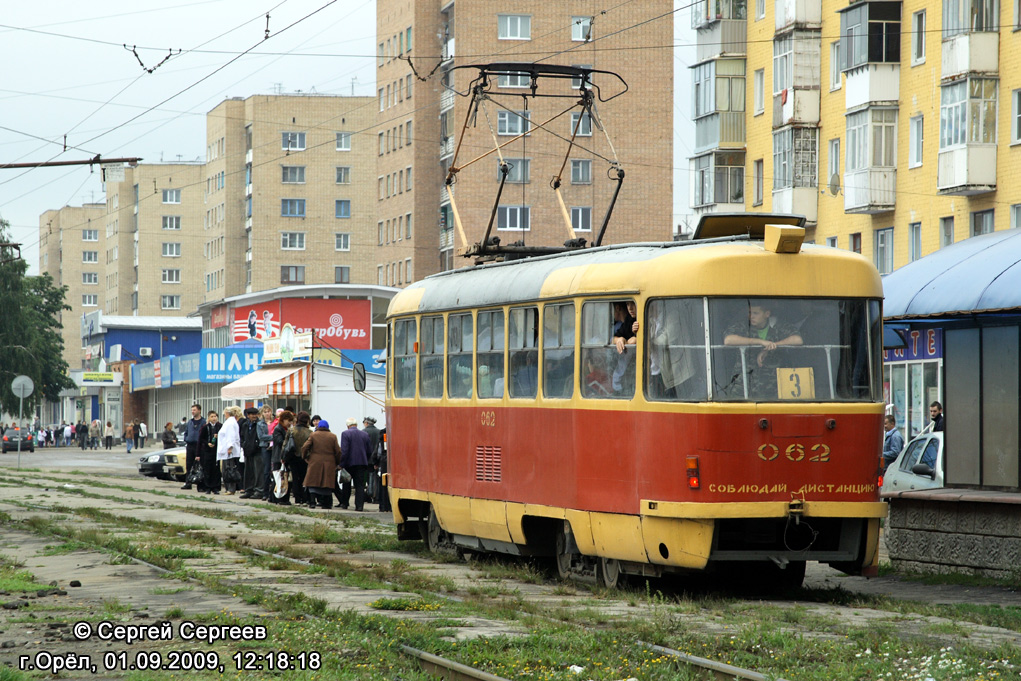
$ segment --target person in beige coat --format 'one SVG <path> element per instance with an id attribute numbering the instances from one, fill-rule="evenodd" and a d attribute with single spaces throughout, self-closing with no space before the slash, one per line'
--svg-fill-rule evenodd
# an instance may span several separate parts
<path id="1" fill-rule="evenodd" d="M 317 504 L 324 509 L 332 508 L 334 490 L 336 486 L 337 472 L 341 463 L 341 450 L 337 437 L 329 429 L 329 423 L 325 420 L 320 420 L 315 430 L 307 439 L 301 449 L 303 458 L 308 462 L 308 468 L 304 480 L 304 485 L 309 494 L 310 498 L 314 498 Z"/>

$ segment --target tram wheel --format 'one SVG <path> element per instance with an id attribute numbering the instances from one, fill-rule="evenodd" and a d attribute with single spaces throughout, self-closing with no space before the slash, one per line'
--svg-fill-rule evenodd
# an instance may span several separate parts
<path id="1" fill-rule="evenodd" d="M 437 520 L 435 512 L 431 511 L 428 518 L 425 536 L 426 544 L 431 552 L 438 553 L 440 549 L 442 529 Z"/>
<path id="2" fill-rule="evenodd" d="M 573 556 L 567 549 L 567 538 L 564 532 L 562 531 L 557 533 L 556 538 L 556 551 L 555 560 L 558 577 L 564 581 L 570 578 L 571 567 Z"/>
<path id="3" fill-rule="evenodd" d="M 620 574 L 620 566 L 618 560 L 600 557 L 598 560 L 596 570 L 598 584 L 603 587 L 608 589 L 612 589 L 616 588 Z"/>

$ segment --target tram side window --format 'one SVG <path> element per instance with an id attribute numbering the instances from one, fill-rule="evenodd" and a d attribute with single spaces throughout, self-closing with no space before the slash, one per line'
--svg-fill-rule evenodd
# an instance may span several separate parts
<path id="1" fill-rule="evenodd" d="M 705 401 L 707 396 L 705 357 L 705 333 L 703 300 L 699 298 L 656 300 L 649 302 L 642 330 L 646 349 L 645 356 L 645 388 L 648 399 L 674 401 Z"/>
<path id="2" fill-rule="evenodd" d="M 473 329 L 472 316 L 468 314 L 458 314 L 449 316 L 448 325 L 448 396 L 452 398 L 470 398 L 472 394 L 472 343 Z"/>
<path id="3" fill-rule="evenodd" d="M 477 372 L 478 394 L 479 398 L 502 398 L 504 391 L 504 314 L 502 310 L 480 311 L 477 316 Z"/>
<path id="4" fill-rule="evenodd" d="M 543 366 L 543 395 L 548 398 L 569 398 L 573 395 L 574 379 L 575 328 L 574 303 L 567 304 L 546 305 L 544 309 Z"/>
<path id="5" fill-rule="evenodd" d="M 425 398 L 442 398 L 443 390 L 444 323 L 441 316 L 425 317 L 421 320 L 421 335 L 420 352 L 421 356 L 420 397 Z"/>
<path id="6" fill-rule="evenodd" d="M 416 319 L 396 320 L 394 327 L 394 394 L 396 398 L 415 398 L 416 370 L 416 363 L 415 344 L 417 337 Z"/>
<path id="7" fill-rule="evenodd" d="M 538 377 L 538 309 L 534 307 L 520 307 L 509 310 L 509 347 L 510 377 L 508 390 L 510 397 L 534 399 L 537 395 Z"/>
<path id="8" fill-rule="evenodd" d="M 635 364 L 636 344 L 625 344 L 623 353 L 618 352 L 613 340 L 617 327 L 622 324 L 633 324 L 633 320 L 626 316 L 626 301 L 585 302 L 582 309 L 581 385 L 582 397 L 598 399 L 633 397 L 635 384 Z"/>

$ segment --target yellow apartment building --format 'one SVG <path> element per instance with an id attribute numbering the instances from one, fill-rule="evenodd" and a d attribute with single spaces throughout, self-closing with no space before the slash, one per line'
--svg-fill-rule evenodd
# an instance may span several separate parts
<path id="1" fill-rule="evenodd" d="M 298 94 L 294 95 L 262 95 L 226 100 L 207 114 L 207 156 L 202 184 L 205 211 L 203 225 L 204 302 L 290 285 L 375 282 L 376 212 L 375 98 Z"/>
<path id="2" fill-rule="evenodd" d="M 603 243 L 671 239 L 672 212 L 673 65 L 671 4 L 663 0 L 622 4 L 609 10 L 590 0 L 564 4 L 528 0 L 505 7 L 478 0 L 445 1 L 379 0 L 377 7 L 377 226 L 377 284 L 401 286 L 434 272 L 467 265 L 455 252 L 461 247 L 444 181 L 469 110 L 468 90 L 478 71 L 453 67 L 498 62 L 535 62 L 602 69 L 620 74 L 629 89 L 621 96 L 595 105 L 609 138 L 581 111 L 566 112 L 577 98 L 578 84 L 568 80 L 540 84 L 540 91 L 569 95 L 571 99 L 523 99 L 530 88 L 529 77 L 511 73 L 498 77 L 493 97 L 470 124 L 456 161 L 459 167 L 515 136 L 528 132 L 502 150 L 511 169 L 496 212 L 493 233 L 504 245 L 519 241 L 536 246 L 559 246 L 574 234 L 592 243 L 597 235 L 616 183 L 608 176 L 616 159 L 627 174 Z M 495 203 L 500 178 L 496 154 L 459 171 L 453 194 L 469 245 L 482 240 Z M 595 75 L 593 82 L 606 100 L 624 89 L 610 77 Z M 563 167 L 561 192 L 572 224 L 570 230 L 549 184 Z M 568 140 L 580 116 L 578 143 L 567 158 Z M 538 125 L 560 113 L 545 131 Z"/>
<path id="3" fill-rule="evenodd" d="M 78 207 L 66 206 L 60 209 L 46 211 L 40 216 L 39 231 L 40 273 L 50 273 L 56 285 L 68 287 L 65 301 L 71 309 L 60 312 L 59 319 L 62 326 L 63 359 L 71 369 L 81 368 L 83 356 L 79 321 L 83 315 L 101 306 L 105 292 L 106 206 L 101 203 L 91 203 Z"/>
<path id="4" fill-rule="evenodd" d="M 1021 90 L 1015 89 L 1021 65 L 1013 34 L 1021 25 L 1017 5 L 1001 6 L 993 0 L 815 3 L 804 0 L 708 0 L 693 7 L 692 23 L 698 39 L 698 63 L 693 66 L 693 110 L 696 126 L 696 155 L 690 160 L 692 206 L 696 213 L 735 210 L 800 213 L 807 216 L 810 240 L 863 253 L 884 273 L 963 238 L 1016 226 L 1021 215 L 1021 191 L 1007 180 L 1018 172 L 1017 146 L 1021 143 Z"/>

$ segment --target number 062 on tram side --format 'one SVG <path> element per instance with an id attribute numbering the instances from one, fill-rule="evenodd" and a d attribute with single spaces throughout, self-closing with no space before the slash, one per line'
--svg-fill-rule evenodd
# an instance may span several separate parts
<path id="1" fill-rule="evenodd" d="M 612 587 L 620 574 L 659 575 L 751 564 L 759 578 L 782 584 L 801 584 L 806 560 L 822 561 L 850 574 L 876 575 L 879 522 L 886 508 L 878 493 L 883 413 L 881 381 L 881 280 L 874 266 L 858 254 L 802 243 L 804 232 L 792 219 L 733 216 L 683 242 L 610 246 L 445 272 L 414 283 L 394 297 L 388 310 L 387 393 L 390 496 L 400 538 L 424 538 L 430 547 L 554 557 L 560 575 L 587 574 Z"/>

